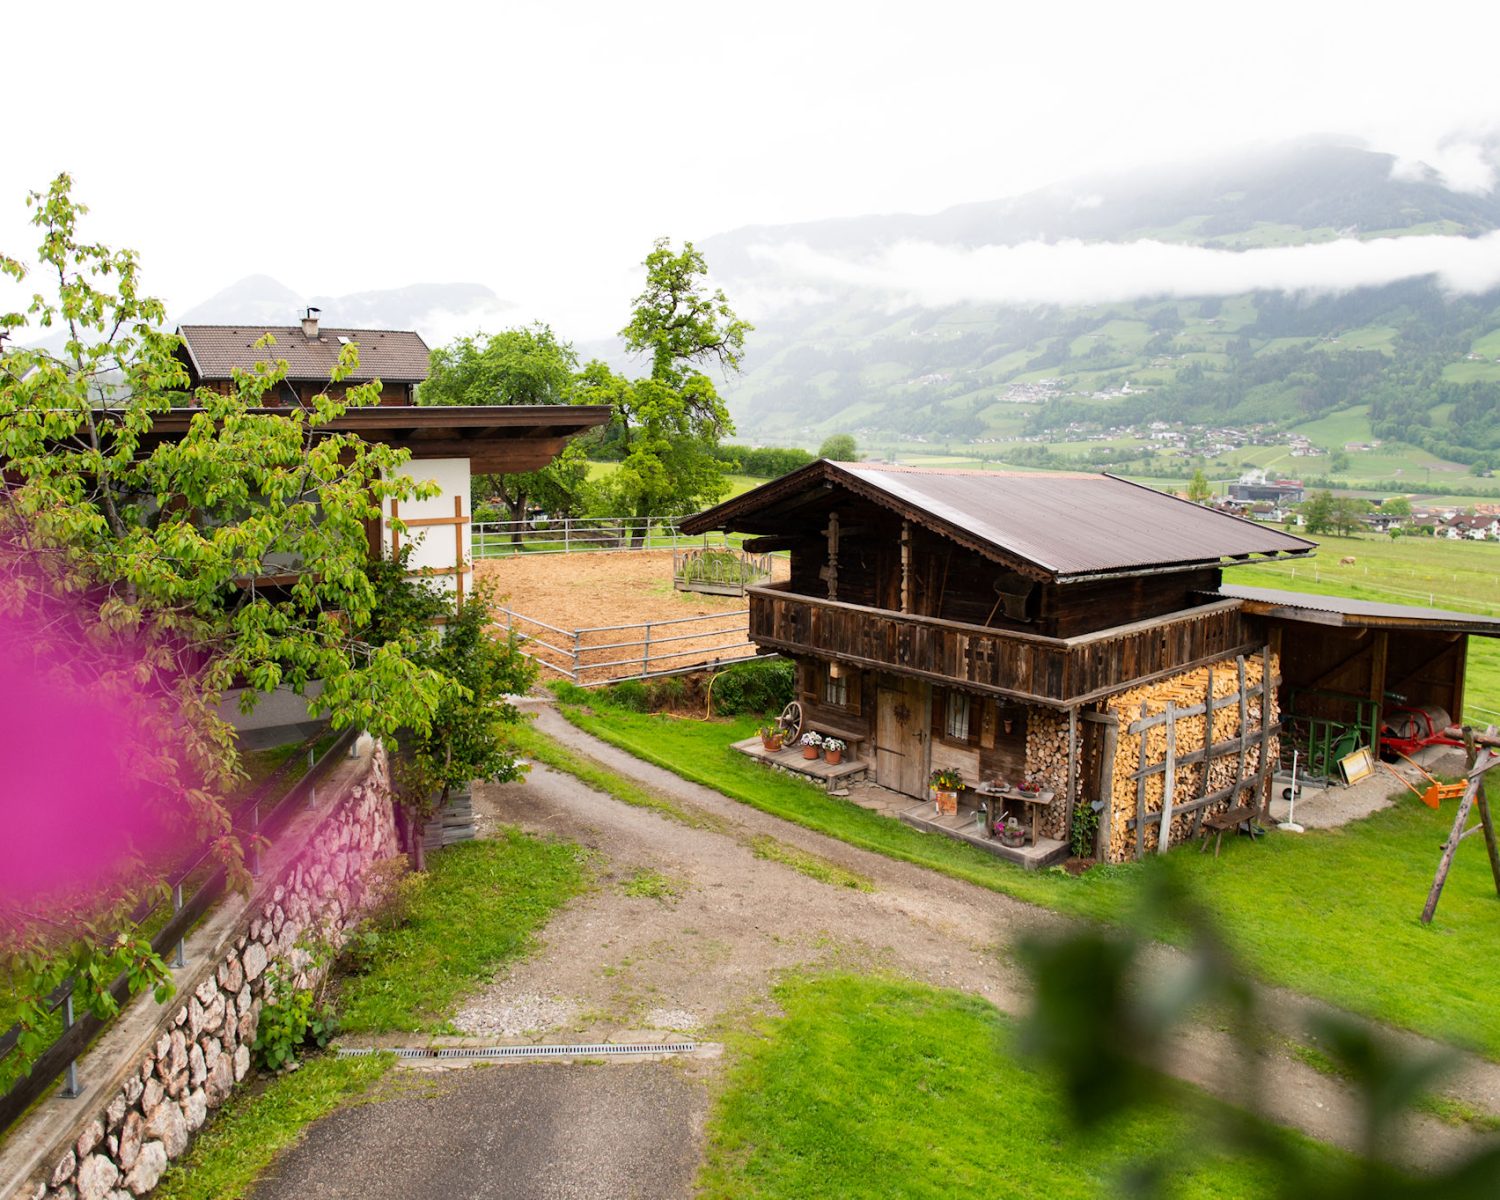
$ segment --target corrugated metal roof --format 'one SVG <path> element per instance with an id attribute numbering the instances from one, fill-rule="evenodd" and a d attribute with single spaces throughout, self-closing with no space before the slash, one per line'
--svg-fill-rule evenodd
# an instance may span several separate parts
<path id="1" fill-rule="evenodd" d="M 911 508 L 916 508 L 1062 577 L 1209 561 L 1243 555 L 1310 551 L 1314 543 L 1110 476 L 1080 473 L 1011 472 L 909 468 L 857 463 L 827 465 Z"/>
<path id="2" fill-rule="evenodd" d="M 1474 632 L 1487 632 L 1500 637 L 1500 618 L 1451 610 L 1402 605 L 1337 596 L 1237 585 L 1220 585 L 1218 594 L 1227 598 L 1240 599 L 1260 609 L 1302 610 L 1311 613 L 1324 613 L 1352 619 L 1345 623 L 1358 626 L 1367 622 L 1382 625 L 1408 623 L 1413 626 L 1428 625 L 1464 628 Z"/>
<path id="3" fill-rule="evenodd" d="M 420 335 L 413 331 L 321 328 L 319 338 L 309 340 L 299 327 L 193 325 L 178 328 L 198 377 L 211 381 L 231 379 L 234 368 L 251 369 L 259 362 L 287 361 L 289 380 L 327 382 L 341 350 L 341 338 L 351 339 L 359 349 L 359 366 L 349 377 L 349 382 L 365 382 L 379 377 L 383 382 L 414 383 L 427 379 L 429 372 L 429 350 Z M 269 332 L 276 342 L 266 349 L 256 348 L 255 343 Z"/>

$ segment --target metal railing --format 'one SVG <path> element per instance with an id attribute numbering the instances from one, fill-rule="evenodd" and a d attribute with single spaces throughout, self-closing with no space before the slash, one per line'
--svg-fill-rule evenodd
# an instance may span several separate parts
<path id="1" fill-rule="evenodd" d="M 471 554 L 474 559 L 520 554 L 663 549 L 698 544 L 701 540 L 678 532 L 679 518 L 604 516 L 586 518 L 532 519 L 517 521 L 475 522 L 472 526 Z"/>
<path id="2" fill-rule="evenodd" d="M 715 594 L 744 595 L 747 587 L 768 583 L 772 576 L 772 556 L 768 554 L 752 554 L 734 546 L 719 545 L 715 546 L 697 546 L 675 551 L 673 557 L 673 581 L 675 589 Z"/>
<path id="3" fill-rule="evenodd" d="M 521 652 L 545 669 L 584 686 L 684 672 L 760 656 L 748 637 L 748 610 L 619 625 L 566 630 L 504 607 L 495 609 L 496 623 L 522 637 Z"/>
<path id="4" fill-rule="evenodd" d="M 8 1127 L 54 1084 L 59 1076 L 66 1076 L 62 1095 L 74 1098 L 82 1093 L 75 1062 L 109 1021 L 88 1013 L 74 1014 L 72 980 L 68 979 L 46 998 L 50 1014 L 62 1013 L 63 1031 L 36 1058 L 29 1070 L 0 1095 L 0 1131 Z M 319 757 L 309 744 L 306 773 L 269 807 L 266 802 L 300 759 L 292 759 L 255 790 L 232 815 L 233 829 L 248 842 L 246 860 L 254 877 L 260 874 L 259 839 L 279 831 L 299 804 L 316 805 L 317 785 L 354 743 L 359 730 L 351 728 L 343 732 Z M 152 950 L 176 967 L 186 966 L 186 935 L 223 894 L 227 883 L 224 867 L 212 865 L 210 849 L 202 848 L 181 862 L 166 878 L 173 912 L 150 939 Z M 0 1034 L 0 1065 L 18 1051 L 19 1025 Z M 152 924 L 165 900 L 142 906 L 131 916 L 137 931 Z M 131 998 L 128 979 L 123 973 L 110 984 L 109 993 L 121 1009 Z"/>

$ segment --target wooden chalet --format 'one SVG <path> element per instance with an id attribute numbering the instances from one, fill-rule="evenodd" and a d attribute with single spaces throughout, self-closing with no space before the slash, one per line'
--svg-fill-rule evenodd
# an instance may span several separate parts
<path id="1" fill-rule="evenodd" d="M 401 505 L 394 501 L 369 529 L 372 554 L 389 554 L 401 547 L 403 535 L 394 523 L 399 518 L 412 545 L 412 567 L 449 585 L 461 601 L 471 565 L 470 479 L 474 475 L 532 471 L 549 464 L 569 439 L 609 421 L 610 407 L 561 405 L 426 407 L 416 405 L 417 386 L 428 377 L 429 351 L 423 339 L 413 331 L 334 329 L 321 326 L 316 309 L 309 309 L 300 326 L 181 326 L 179 353 L 194 388 L 202 386 L 228 395 L 237 372 L 255 372 L 286 362 L 285 381 L 264 396 L 263 413 L 309 405 L 324 390 L 341 395 L 350 385 L 380 382 L 380 406 L 352 408 L 325 428 L 410 450 L 406 474 L 439 484 L 439 495 Z M 181 436 L 198 410 L 187 407 L 156 415 L 147 441 Z M 342 384 L 330 385 L 330 376 L 344 345 L 353 343 L 359 351 L 359 365 Z M 272 344 L 259 345 L 269 333 Z"/>
<path id="2" fill-rule="evenodd" d="M 1106 475 L 920 469 L 820 461 L 686 520 L 684 532 L 722 530 L 748 535 L 747 552 L 789 551 L 789 581 L 750 589 L 750 635 L 762 650 L 784 653 L 798 664 L 797 689 L 810 728 L 842 737 L 877 784 L 922 799 L 933 768 L 956 768 L 971 789 L 1031 779 L 1043 786 L 1046 805 L 1029 866 L 1063 856 L 1076 813 L 1085 803 L 1098 818 L 1097 851 L 1109 860 L 1132 857 L 1188 837 L 1228 809 L 1265 803 L 1279 750 L 1283 660 L 1296 662 L 1299 682 L 1350 683 L 1328 669 L 1365 662 L 1355 651 L 1332 649 L 1329 622 L 1349 622 L 1338 638 L 1362 639 L 1363 620 L 1333 597 L 1301 610 L 1220 587 L 1223 566 L 1310 555 L 1315 543 Z M 1461 702 L 1462 640 L 1468 631 L 1500 634 L 1500 621 L 1408 611 L 1375 639 L 1389 642 L 1376 676 L 1353 682 L 1364 696 L 1384 694 L 1392 667 L 1410 689 L 1433 683 L 1455 712 Z M 1397 629 L 1416 640 L 1395 651 Z"/>

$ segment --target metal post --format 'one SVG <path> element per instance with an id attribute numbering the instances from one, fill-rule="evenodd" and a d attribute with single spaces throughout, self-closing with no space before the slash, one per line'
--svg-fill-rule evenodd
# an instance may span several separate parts
<path id="1" fill-rule="evenodd" d="M 642 668 L 643 674 L 649 674 L 650 669 L 649 664 L 651 623 L 647 622 L 644 626 L 643 651 L 643 657 Z"/>
<path id="2" fill-rule="evenodd" d="M 310 787 L 307 807 L 310 809 L 316 807 L 317 799 L 316 785 L 314 782 Z M 308 753 L 308 769 L 309 775 L 313 770 L 316 763 L 315 749 L 309 746 Z"/>
<path id="3" fill-rule="evenodd" d="M 570 552 L 570 535 L 571 533 L 572 517 L 564 518 L 563 524 L 564 538 L 564 553 Z"/>
<path id="4" fill-rule="evenodd" d="M 78 1082 L 75 1058 L 68 1063 L 62 1095 L 68 1098 L 76 1098 L 82 1093 Z M 64 1019 L 65 1029 L 70 1028 L 74 1023 L 74 1011 L 71 990 L 65 999 Z"/>
<path id="5" fill-rule="evenodd" d="M 258 802 L 252 807 L 251 816 L 250 841 L 251 857 L 251 877 L 259 877 L 261 869 L 258 836 L 259 819 Z"/>
<path id="6" fill-rule="evenodd" d="M 180 968 L 186 966 L 185 953 L 185 933 L 179 940 L 175 948 L 174 966 Z M 173 889 L 173 909 L 174 915 L 182 911 L 183 903 L 182 883 L 178 882 Z"/>
<path id="7" fill-rule="evenodd" d="M 582 671 L 580 646 L 581 636 L 578 631 L 574 631 L 573 636 L 573 645 L 574 681 L 581 684 L 581 669 Z"/>

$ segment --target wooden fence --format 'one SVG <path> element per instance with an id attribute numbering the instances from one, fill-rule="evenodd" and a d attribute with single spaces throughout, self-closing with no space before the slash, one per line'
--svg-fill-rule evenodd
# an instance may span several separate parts
<path id="1" fill-rule="evenodd" d="M 673 674 L 761 656 L 748 638 L 747 610 L 630 624 L 565 630 L 505 607 L 496 608 L 496 624 L 522 637 L 522 652 L 539 665 L 561 677 L 586 686 L 628 679 Z"/>

